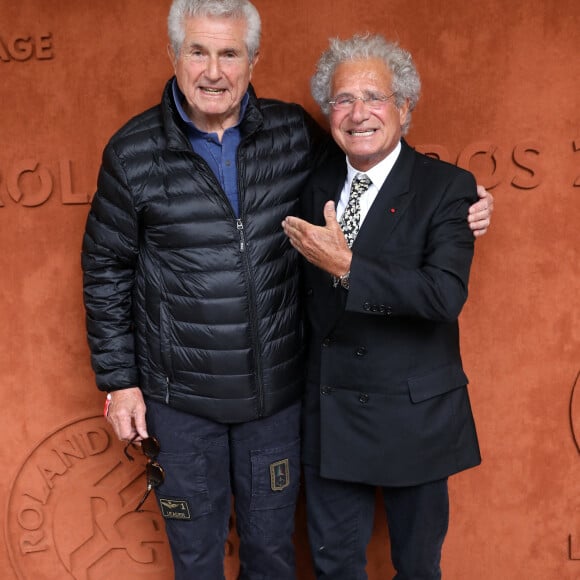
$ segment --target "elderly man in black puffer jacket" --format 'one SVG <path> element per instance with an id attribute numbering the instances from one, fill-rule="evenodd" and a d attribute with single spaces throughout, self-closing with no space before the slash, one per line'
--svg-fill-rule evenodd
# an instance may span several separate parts
<path id="1" fill-rule="evenodd" d="M 297 211 L 298 199 L 310 172 L 330 140 L 300 106 L 256 97 L 249 83 L 258 55 L 261 19 L 248 1 L 174 0 L 169 17 L 169 33 L 175 76 L 167 83 L 160 104 L 130 120 L 105 147 L 98 185 L 86 226 L 82 258 L 88 335 L 98 387 L 109 393 L 108 417 L 119 439 L 138 442 L 154 434 L 161 444 L 157 461 L 165 473 L 165 481 L 155 490 L 173 554 L 176 579 L 222 579 L 224 548 L 233 491 L 240 539 L 241 578 L 288 580 L 295 578 L 292 536 L 300 468 L 299 415 L 304 373 L 298 258 L 281 229 L 282 218 Z"/>

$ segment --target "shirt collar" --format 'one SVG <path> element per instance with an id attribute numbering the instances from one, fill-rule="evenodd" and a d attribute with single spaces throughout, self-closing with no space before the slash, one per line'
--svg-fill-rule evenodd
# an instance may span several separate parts
<path id="1" fill-rule="evenodd" d="M 367 175 L 375 187 L 380 190 L 397 160 L 402 148 L 400 140 L 390 154 L 370 169 L 368 171 L 362 172 L 352 167 L 347 157 L 347 183 L 351 184 L 355 176 L 360 173 Z"/>
<path id="2" fill-rule="evenodd" d="M 186 124 L 189 130 L 191 130 L 198 134 L 208 135 L 208 133 L 197 128 L 185 111 L 182 104 L 184 96 L 178 86 L 176 78 L 173 78 L 172 87 L 172 92 L 175 105 L 181 118 Z M 238 121 L 234 127 L 238 127 L 245 114 L 245 113 L 249 99 L 249 92 L 247 91 L 242 99 L 240 109 L 240 115 Z"/>

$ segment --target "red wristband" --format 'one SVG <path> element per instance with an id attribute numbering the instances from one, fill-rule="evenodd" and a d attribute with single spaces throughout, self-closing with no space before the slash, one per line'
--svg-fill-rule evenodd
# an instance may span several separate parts
<path id="1" fill-rule="evenodd" d="M 108 417 L 109 408 L 111 403 L 112 397 L 110 393 L 108 393 L 106 397 L 104 405 L 104 409 L 103 413 L 104 417 Z"/>

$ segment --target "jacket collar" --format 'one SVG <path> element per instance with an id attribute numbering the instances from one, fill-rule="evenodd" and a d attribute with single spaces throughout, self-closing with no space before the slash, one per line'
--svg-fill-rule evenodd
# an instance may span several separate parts
<path id="1" fill-rule="evenodd" d="M 167 139 L 168 148 L 175 150 L 184 150 L 191 151 L 191 147 L 184 123 L 179 114 L 174 101 L 172 89 L 172 85 L 174 77 L 168 80 L 165 86 L 160 104 L 165 134 Z M 249 85 L 248 89 L 249 99 L 244 116 L 240 124 L 240 128 L 242 135 L 242 139 L 260 129 L 263 123 L 263 116 L 253 86 Z"/>

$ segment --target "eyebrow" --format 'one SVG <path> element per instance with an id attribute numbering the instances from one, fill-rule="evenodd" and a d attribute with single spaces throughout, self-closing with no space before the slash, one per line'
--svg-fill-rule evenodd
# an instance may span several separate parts
<path id="1" fill-rule="evenodd" d="M 207 51 L 208 49 L 206 46 L 197 42 L 193 42 L 185 48 L 188 50 L 196 50 Z M 240 53 L 240 47 L 231 46 L 227 46 L 222 48 L 218 51 L 221 55 L 223 53 L 232 52 L 238 54 Z"/>

